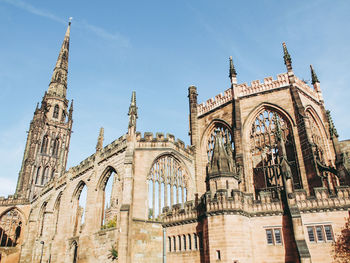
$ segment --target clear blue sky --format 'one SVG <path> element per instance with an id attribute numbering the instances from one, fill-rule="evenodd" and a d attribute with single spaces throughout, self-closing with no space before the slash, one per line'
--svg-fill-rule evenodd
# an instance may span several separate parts
<path id="1" fill-rule="evenodd" d="M 170 133 L 188 143 L 188 110 L 187 87 L 192 84 L 198 86 L 199 102 L 204 101 L 229 88 L 228 69 L 228 58 L 232 54 L 237 71 L 239 84 L 285 72 L 281 43 L 285 41 L 292 57 L 294 71 L 301 79 L 310 80 L 309 64 L 313 64 L 320 80 L 327 108 L 331 110 L 341 140 L 350 138 L 349 110 L 350 92 L 350 37 L 348 33 L 350 26 L 350 4 L 349 0 L 329 1 L 233 1 L 229 0 L 211 1 L 207 0 L 195 1 L 181 0 L 169 1 L 49 1 L 0 0 L 0 84 L 1 90 L 0 117 L 0 195 L 13 194 L 22 159 L 27 131 L 37 102 L 41 101 L 42 96 L 47 89 L 67 24 L 68 17 L 73 16 L 71 36 L 68 88 L 67 97 L 75 101 L 74 122 L 68 163 L 68 167 L 75 165 L 94 152 L 100 126 L 105 127 L 105 144 L 109 143 L 126 132 L 128 122 L 127 113 L 132 90 L 136 90 L 139 115 L 137 130 Z"/>

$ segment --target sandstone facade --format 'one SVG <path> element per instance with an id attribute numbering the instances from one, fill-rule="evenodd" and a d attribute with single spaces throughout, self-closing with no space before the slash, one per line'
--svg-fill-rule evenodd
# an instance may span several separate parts
<path id="1" fill-rule="evenodd" d="M 284 60 L 287 71 L 276 78 L 266 77 L 263 83 L 254 80 L 250 85 L 237 83 L 237 75 L 231 58 L 229 75 L 232 87 L 202 104 L 197 103 L 197 87 L 189 87 L 189 113 L 191 147 L 170 134 L 136 133 L 137 114 L 136 95 L 133 91 L 129 112 L 128 133 L 103 147 L 103 128 L 100 133 L 95 152 L 76 166 L 66 170 L 70 137 L 73 121 L 73 104 L 69 108 L 66 97 L 70 25 L 69 24 L 49 88 L 35 114 L 31 123 L 15 195 L 0 199 L 1 262 L 37 263 L 42 262 L 113 262 L 111 248 L 118 252 L 118 262 L 169 262 L 332 262 L 331 246 L 350 213 L 350 178 L 349 141 L 338 142 L 338 135 L 329 113 L 325 108 L 319 81 L 311 66 L 312 87 L 294 75 L 290 55 L 283 44 Z M 111 194 L 106 194 L 108 182 L 112 182 Z M 83 208 L 84 199 L 82 192 L 86 190 L 86 203 Z"/>

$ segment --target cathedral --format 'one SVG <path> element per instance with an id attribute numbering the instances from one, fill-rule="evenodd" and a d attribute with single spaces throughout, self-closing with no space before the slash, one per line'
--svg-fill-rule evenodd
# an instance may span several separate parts
<path id="1" fill-rule="evenodd" d="M 140 132 L 136 130 L 138 115 L 135 92 L 131 92 L 128 131 L 110 144 L 104 145 L 102 127 L 97 140 L 96 152 L 73 167 L 66 168 L 73 123 L 73 100 L 67 100 L 67 79 L 71 23 L 69 23 L 49 86 L 35 112 L 29 128 L 23 159 L 14 195 L 0 198 L 0 263 L 93 263 L 97 262 L 148 263 L 222 262 L 229 263 L 296 262 L 309 263 L 332 262 L 332 246 L 349 216 L 350 206 L 350 141 L 340 141 L 329 111 L 326 110 L 319 80 L 314 69 L 310 65 L 312 81 L 310 85 L 296 76 L 293 71 L 291 56 L 283 42 L 283 56 L 286 72 L 273 77 L 253 81 L 249 84 L 237 82 L 237 73 L 231 57 L 229 61 L 230 88 L 201 104 L 197 100 L 197 87 L 188 87 L 190 146 L 171 134 Z"/>

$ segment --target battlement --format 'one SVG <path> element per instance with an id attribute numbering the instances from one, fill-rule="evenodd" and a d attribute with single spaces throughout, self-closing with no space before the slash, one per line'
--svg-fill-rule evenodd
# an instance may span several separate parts
<path id="1" fill-rule="evenodd" d="M 163 222 L 165 225 L 183 222 L 193 222 L 197 221 L 198 215 L 197 208 L 194 201 L 192 200 L 193 201 L 188 201 L 184 204 L 183 208 L 181 204 L 176 204 L 171 207 L 170 211 L 168 207 L 163 208 Z"/>
<path id="2" fill-rule="evenodd" d="M 249 84 L 245 83 L 234 85 L 233 90 L 230 88 L 225 91 L 224 94 L 220 93 L 213 98 L 207 100 L 207 101 L 197 105 L 198 113 L 198 117 L 217 108 L 225 104 L 230 101 L 234 98 L 239 98 L 248 96 L 279 88 L 288 86 L 290 84 L 289 82 L 288 73 L 277 74 L 277 79 L 275 80 L 271 77 L 266 77 L 262 83 L 258 80 L 254 80 Z M 295 78 L 295 82 L 298 88 L 305 93 L 310 96 L 318 102 L 319 99 L 317 92 L 303 81 L 296 77 Z"/>
<path id="3" fill-rule="evenodd" d="M 3 206 L 11 206 L 24 205 L 29 204 L 29 200 L 25 198 L 17 198 L 17 196 L 13 195 L 8 195 L 8 197 L 1 196 L 0 199 L 0 205 Z"/>
<path id="4" fill-rule="evenodd" d="M 127 143 L 126 139 L 126 135 L 124 135 L 115 140 L 111 143 L 105 146 L 102 150 L 100 154 L 100 158 L 103 159 L 104 159 L 108 158 L 120 151 L 126 148 L 126 143 Z"/>
<path id="5" fill-rule="evenodd" d="M 191 146 L 185 146 L 185 144 L 182 140 L 178 139 L 175 139 L 175 136 L 171 134 L 167 133 L 165 138 L 163 133 L 156 133 L 156 134 L 155 138 L 152 132 L 145 132 L 143 138 L 140 132 L 136 132 L 136 139 L 138 143 L 138 147 L 142 148 L 145 147 L 169 147 L 169 143 L 170 144 L 177 150 L 181 150 L 187 153 L 187 154 L 191 154 L 193 153 L 192 148 Z"/>
<path id="6" fill-rule="evenodd" d="M 350 187 L 346 186 L 339 186 L 335 188 L 337 193 L 336 195 L 330 195 L 327 188 L 322 187 L 314 188 L 315 196 L 308 197 L 305 190 L 296 190 L 295 195 L 296 203 L 299 208 L 301 212 L 306 212 L 324 210 L 342 210 L 350 208 Z"/>

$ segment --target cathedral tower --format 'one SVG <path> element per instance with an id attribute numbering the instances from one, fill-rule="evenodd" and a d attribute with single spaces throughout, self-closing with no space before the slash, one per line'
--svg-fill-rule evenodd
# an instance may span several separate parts
<path id="1" fill-rule="evenodd" d="M 41 106 L 37 105 L 29 130 L 21 168 L 18 179 L 16 190 L 16 194 L 22 197 L 31 199 L 35 198 L 37 192 L 41 190 L 47 182 L 55 176 L 59 176 L 65 171 L 69 147 L 72 125 L 73 99 L 68 112 L 68 101 L 66 97 L 69 47 L 71 22 L 69 22 L 62 46 L 56 63 L 48 90 L 44 95 L 42 99 Z"/>

